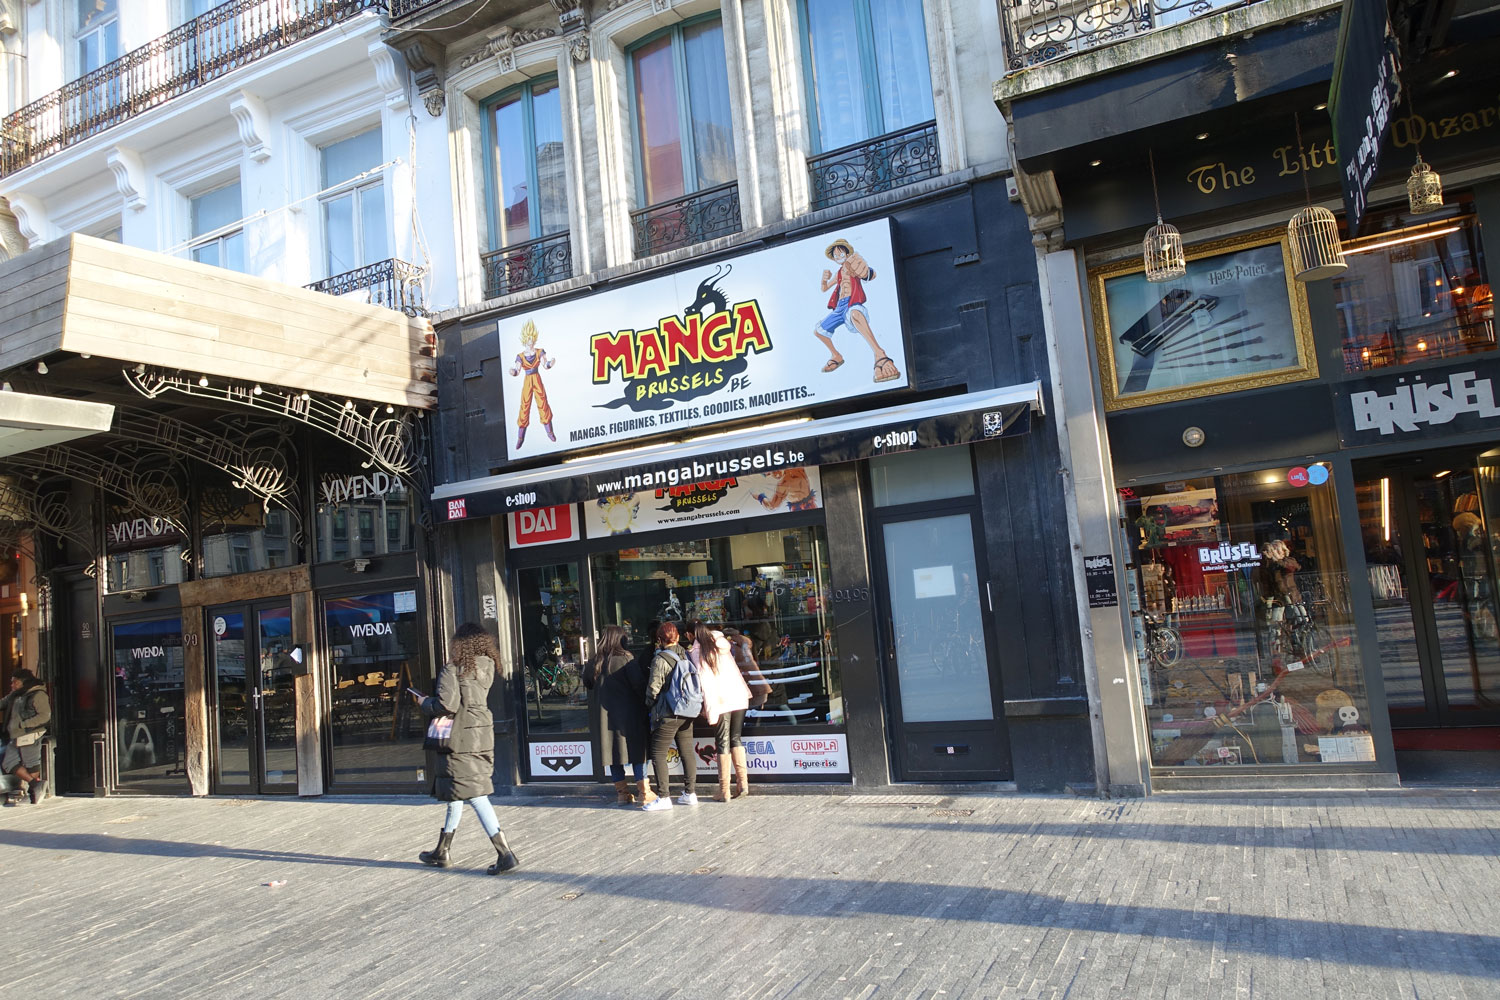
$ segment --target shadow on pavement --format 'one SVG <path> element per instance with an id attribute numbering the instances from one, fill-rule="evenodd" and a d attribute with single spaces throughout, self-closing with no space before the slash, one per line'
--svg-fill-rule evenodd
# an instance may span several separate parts
<path id="1" fill-rule="evenodd" d="M 800 918 L 887 916 L 980 923 L 994 927 L 1112 933 L 1212 944 L 1226 952 L 1258 953 L 1277 957 L 1500 979 L 1500 936 L 1331 922 L 1324 920 L 1154 906 L 1130 906 L 1069 900 L 1025 891 L 932 883 L 772 876 L 660 874 L 652 875 L 586 876 L 524 868 L 507 876 L 511 880 L 554 884 L 585 896 L 592 893 L 657 902 L 670 901 L 746 914 Z"/>
<path id="2" fill-rule="evenodd" d="M 374 869 L 427 870 L 415 857 L 415 847 L 412 861 L 363 858 L 234 847 L 223 845 L 77 833 L 52 833 L 0 830 L 0 845 L 58 852 L 84 852 L 155 857 L 196 858 L 217 858 L 283 864 L 303 864 Z M 455 867 L 449 874 L 485 874 Z M 423 849 L 431 845 L 423 842 Z"/>
<path id="3" fill-rule="evenodd" d="M 1043 836 L 1118 841 L 1153 841 L 1170 844 L 1244 847 L 1270 849 L 1465 855 L 1485 857 L 1500 855 L 1500 829 L 1434 827 L 1421 831 L 1375 827 L 1342 827 L 1291 826 L 1268 828 L 1234 826 L 1128 823 L 1042 823 L 1016 824 L 989 822 L 895 821 L 867 824 L 874 828 L 935 832 L 962 832 L 988 835 Z"/>

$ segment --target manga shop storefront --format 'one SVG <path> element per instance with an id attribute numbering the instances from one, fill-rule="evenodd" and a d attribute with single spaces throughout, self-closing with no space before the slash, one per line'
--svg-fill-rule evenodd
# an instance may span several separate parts
<path id="1" fill-rule="evenodd" d="M 655 623 L 702 620 L 746 635 L 772 692 L 746 716 L 746 754 L 757 778 L 785 782 L 1004 781 L 1013 777 L 993 615 L 1000 585 L 990 577 L 981 489 L 984 465 L 1004 442 L 1025 436 L 1043 405 L 1040 383 L 947 394 L 915 392 L 890 221 L 882 219 L 593 295 L 512 313 L 493 322 L 498 354 L 482 374 L 496 372 L 510 462 L 491 475 L 442 485 L 432 495 L 440 536 L 463 548 L 487 535 L 494 547 L 495 593 L 483 593 L 487 566 L 469 550 L 456 579 L 455 611 L 466 600 L 496 621 L 512 662 L 507 696 L 515 742 L 513 767 L 499 756 L 500 780 L 534 783 L 603 780 L 597 711 L 581 675 L 603 626 L 623 625 L 633 651 L 647 650 Z M 781 293 L 788 273 L 822 272 L 822 290 L 813 303 Z M 714 774 L 711 730 L 697 732 L 698 773 Z"/>

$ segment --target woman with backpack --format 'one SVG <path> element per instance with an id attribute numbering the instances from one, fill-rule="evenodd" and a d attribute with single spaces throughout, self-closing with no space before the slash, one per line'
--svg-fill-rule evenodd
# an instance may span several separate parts
<path id="1" fill-rule="evenodd" d="M 436 848 L 419 853 L 421 863 L 442 868 L 451 868 L 450 847 L 467 802 L 474 810 L 497 853 L 497 861 L 486 870 L 494 876 L 518 867 L 518 859 L 506 841 L 488 797 L 493 792 L 494 748 L 494 722 L 486 701 L 501 658 L 494 641 L 481 626 L 467 622 L 457 629 L 449 646 L 449 660 L 440 671 L 435 695 L 429 696 L 407 689 L 430 718 L 452 717 L 451 729 L 446 748 L 438 748 L 430 795 L 448 806 Z"/>
<path id="2" fill-rule="evenodd" d="M 701 706 L 701 691 L 697 691 L 696 674 L 691 661 L 678 643 L 678 630 L 676 624 L 665 622 L 658 626 L 655 634 L 656 650 L 652 658 L 645 700 L 650 707 L 652 767 L 655 775 L 657 797 L 642 802 L 641 809 L 648 811 L 668 810 L 674 803 L 670 796 L 669 751 L 675 741 L 684 771 L 686 787 L 677 804 L 697 806 L 696 786 L 697 764 L 693 749 L 692 730 Z M 682 698 L 698 697 L 698 708 Z"/>
<path id="3" fill-rule="evenodd" d="M 607 625 L 602 629 L 598 650 L 584 671 L 584 683 L 587 688 L 597 690 L 601 716 L 603 762 L 608 768 L 616 790 L 618 804 L 632 804 L 638 796 L 644 806 L 653 796 L 645 777 L 645 762 L 647 757 L 648 719 L 644 701 L 647 682 L 646 672 L 624 645 L 628 631 L 620 625 Z M 632 769 L 634 789 L 627 786 L 624 767 L 628 763 Z"/>
<path id="4" fill-rule="evenodd" d="M 703 623 L 697 623 L 693 644 L 687 654 L 698 668 L 704 695 L 704 716 L 711 725 L 717 726 L 717 741 L 718 791 L 714 800 L 727 803 L 731 797 L 731 763 L 741 771 L 741 784 L 748 789 L 748 767 L 742 740 L 743 725 L 751 694 L 724 634 Z"/>

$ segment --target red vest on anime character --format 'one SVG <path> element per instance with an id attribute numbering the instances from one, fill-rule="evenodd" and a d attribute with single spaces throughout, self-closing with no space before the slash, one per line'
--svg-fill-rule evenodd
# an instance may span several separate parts
<path id="1" fill-rule="evenodd" d="M 865 303 L 866 297 L 862 287 L 862 280 L 858 277 L 849 274 L 850 288 L 849 305 L 859 305 Z M 838 275 L 838 279 L 833 290 L 828 306 L 831 311 L 837 307 L 841 292 L 843 275 Z M 873 279 L 874 273 L 872 269 L 869 273 Z"/>

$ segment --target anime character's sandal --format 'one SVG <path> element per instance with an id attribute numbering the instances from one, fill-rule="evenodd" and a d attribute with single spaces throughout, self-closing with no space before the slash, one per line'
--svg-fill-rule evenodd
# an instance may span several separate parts
<path id="1" fill-rule="evenodd" d="M 900 378 L 900 373 L 892 359 L 887 356 L 883 356 L 875 361 L 873 381 L 877 383 L 894 380 Z"/>
<path id="2" fill-rule="evenodd" d="M 820 370 L 824 373 L 831 373 L 840 367 L 845 363 L 843 359 L 830 359 Z"/>

